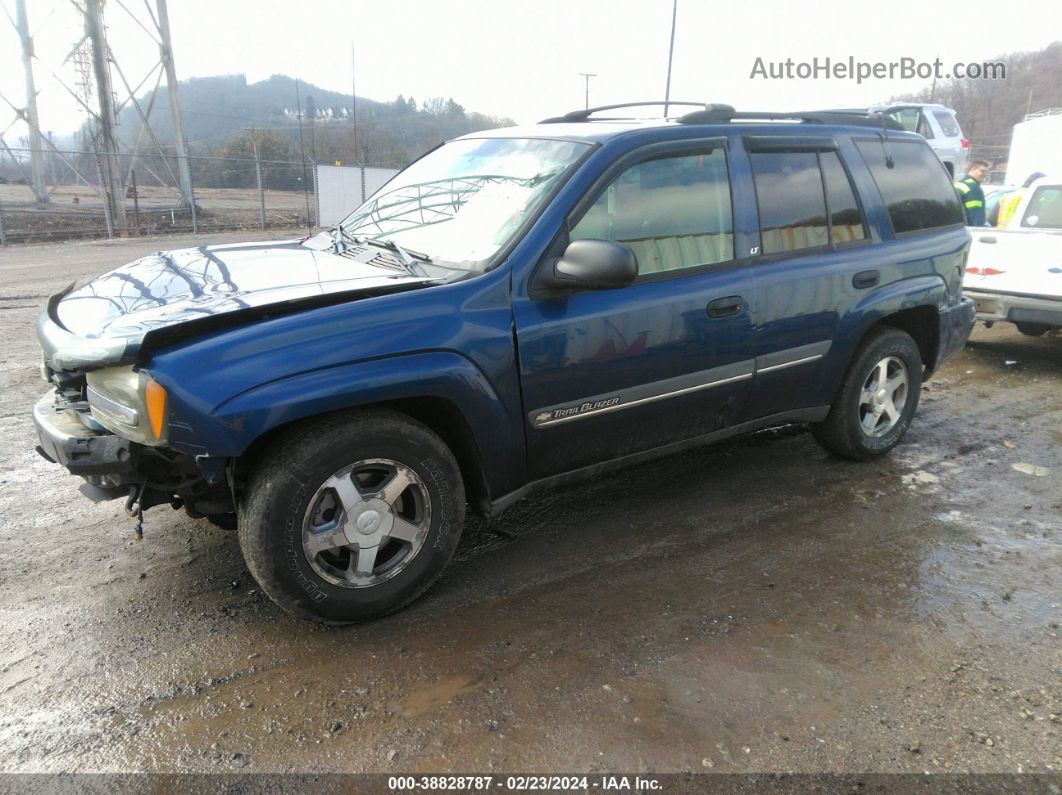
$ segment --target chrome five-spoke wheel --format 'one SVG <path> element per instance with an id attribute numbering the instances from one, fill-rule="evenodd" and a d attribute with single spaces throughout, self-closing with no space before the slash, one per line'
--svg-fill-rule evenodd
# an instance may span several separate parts
<path id="1" fill-rule="evenodd" d="M 362 460 L 341 469 L 323 483 L 308 504 L 303 523 L 302 539 L 305 556 L 313 570 L 324 579 L 338 586 L 356 588 L 373 586 L 396 575 L 408 565 L 422 548 L 429 529 L 431 518 L 429 493 L 413 469 L 393 460 L 380 458 Z"/>
<path id="2" fill-rule="evenodd" d="M 908 370 L 903 360 L 896 356 L 891 355 L 882 359 L 872 368 L 863 385 L 859 400 L 859 420 L 864 433 L 871 437 L 880 437 L 890 432 L 901 419 L 908 397 L 909 381 Z"/>

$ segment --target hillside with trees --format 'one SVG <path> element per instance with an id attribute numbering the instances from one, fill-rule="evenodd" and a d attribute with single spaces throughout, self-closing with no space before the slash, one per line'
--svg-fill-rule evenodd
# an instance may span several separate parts
<path id="1" fill-rule="evenodd" d="M 248 83 L 244 74 L 188 79 L 180 83 L 180 96 L 190 155 L 201 157 L 253 158 L 255 144 L 263 161 L 299 161 L 304 150 L 307 162 L 331 163 L 335 161 L 399 168 L 444 140 L 473 131 L 512 125 L 514 121 L 467 110 L 452 98 L 432 97 L 419 103 L 412 97 L 400 96 L 388 103 L 357 97 L 357 125 L 354 129 L 352 96 L 300 82 L 297 96 L 295 79 L 280 74 L 256 83 Z M 253 184 L 255 170 L 201 160 L 195 162 L 196 184 L 219 187 L 246 187 Z M 149 116 L 152 129 L 166 153 L 173 152 L 174 134 L 165 87 L 160 88 Z M 126 151 L 131 150 L 141 127 L 137 109 L 127 104 L 119 118 L 119 135 Z M 300 166 L 270 166 L 272 187 L 298 187 Z M 150 154 L 154 149 L 143 139 L 140 152 Z M 140 108 L 148 108 L 149 97 L 139 97 Z"/>
<path id="2" fill-rule="evenodd" d="M 996 80 L 951 79 L 909 94 L 897 96 L 895 100 L 941 103 L 955 110 L 964 134 L 970 141 L 975 155 L 996 161 L 1006 160 L 1013 125 L 1022 121 L 1027 113 L 1049 108 L 1062 107 L 1062 42 L 1055 42 L 1040 51 L 1009 53 L 985 60 L 1004 62 L 1006 66 L 1006 79 Z"/>

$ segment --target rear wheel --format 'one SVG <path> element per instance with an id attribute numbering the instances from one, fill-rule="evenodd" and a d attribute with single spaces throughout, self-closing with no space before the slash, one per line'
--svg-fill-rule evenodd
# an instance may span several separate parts
<path id="1" fill-rule="evenodd" d="M 891 327 L 879 327 L 868 334 L 854 355 L 844 382 L 825 420 L 811 425 L 812 433 L 818 442 L 830 452 L 855 460 L 866 460 L 888 453 L 904 435 L 916 410 L 920 394 L 922 366 L 920 352 L 916 343 L 907 333 Z"/>
<path id="2" fill-rule="evenodd" d="M 447 446 L 426 427 L 399 413 L 382 410 L 365 410 L 303 424 L 279 437 L 263 455 L 263 463 L 253 472 L 240 504 L 239 539 L 248 567 L 266 594 L 284 609 L 300 617 L 335 623 L 364 621 L 393 612 L 415 599 L 436 579 L 451 556 L 459 538 L 464 518 L 464 491 L 458 467 Z"/>
<path id="3" fill-rule="evenodd" d="M 1021 334 L 1032 337 L 1039 337 L 1051 330 L 1050 326 L 1032 323 L 1015 323 L 1016 327 Z"/>

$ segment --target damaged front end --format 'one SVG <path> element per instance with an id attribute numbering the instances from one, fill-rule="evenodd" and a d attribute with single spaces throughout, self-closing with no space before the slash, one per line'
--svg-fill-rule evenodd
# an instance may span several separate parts
<path id="1" fill-rule="evenodd" d="M 48 461 L 59 464 L 85 481 L 79 488 L 83 495 L 96 502 L 125 497 L 130 515 L 139 515 L 152 506 L 167 504 L 174 508 L 183 508 L 194 518 L 209 517 L 219 524 L 230 525 L 235 508 L 225 463 L 214 459 L 197 460 L 166 447 L 133 441 L 109 430 L 99 419 L 104 415 L 95 407 L 99 399 L 87 400 L 91 393 L 85 374 L 63 372 L 57 385 L 36 403 L 33 414 L 39 437 L 38 453 Z"/>
<path id="2" fill-rule="evenodd" d="M 57 463 L 85 481 L 79 491 L 94 502 L 124 498 L 128 512 L 139 517 L 149 507 L 165 504 L 184 509 L 194 518 L 209 517 L 220 525 L 232 526 L 235 507 L 226 472 L 226 462 L 182 454 L 166 446 L 168 424 L 166 391 L 133 363 L 143 338 L 86 339 L 64 329 L 55 316 L 55 307 L 70 290 L 54 295 L 38 322 L 38 334 L 44 356 L 41 368 L 42 376 L 52 387 L 34 406 L 33 416 L 39 438 L 38 453 L 51 463 Z"/>
<path id="3" fill-rule="evenodd" d="M 50 298 L 36 325 L 43 356 L 42 375 L 52 387 L 33 410 L 43 456 L 85 479 L 82 491 L 93 500 L 125 497 L 133 513 L 162 503 L 184 508 L 195 518 L 206 516 L 223 526 L 235 523 L 230 458 L 207 455 L 207 445 L 184 445 L 170 438 L 169 399 L 165 389 L 151 374 L 153 354 L 185 341 L 290 314 L 428 287 L 442 282 L 442 276 L 416 275 L 384 246 L 363 245 L 360 250 L 334 254 L 320 239 L 296 240 L 222 245 L 156 252 L 103 274 L 75 290 L 73 284 Z"/>

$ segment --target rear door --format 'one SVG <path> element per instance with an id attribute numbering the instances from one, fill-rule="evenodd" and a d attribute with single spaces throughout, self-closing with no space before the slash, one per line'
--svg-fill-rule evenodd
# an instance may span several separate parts
<path id="1" fill-rule="evenodd" d="M 573 211 L 542 267 L 561 252 L 569 239 L 603 239 L 624 242 L 635 251 L 640 271 L 636 281 L 626 288 L 550 296 L 514 290 L 514 308 L 531 477 L 540 478 L 671 443 L 733 425 L 741 413 L 752 377 L 750 305 L 756 288 L 750 269 L 735 266 L 733 208 L 725 138 L 651 145 L 627 155 L 605 172 Z"/>
<path id="2" fill-rule="evenodd" d="M 881 274 L 867 264 L 865 254 L 871 238 L 861 203 L 839 151 L 838 140 L 832 136 L 772 136 L 756 134 L 743 137 L 756 191 L 762 253 L 756 267 L 761 303 L 754 347 L 756 375 L 750 411 L 756 418 L 819 404 L 823 375 L 841 317 L 855 305 L 861 295 L 881 283 Z"/>

